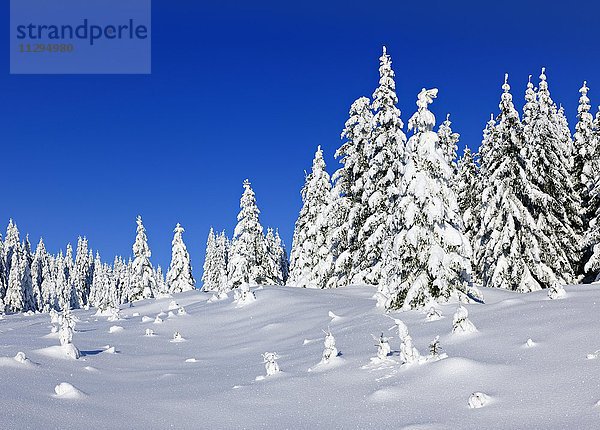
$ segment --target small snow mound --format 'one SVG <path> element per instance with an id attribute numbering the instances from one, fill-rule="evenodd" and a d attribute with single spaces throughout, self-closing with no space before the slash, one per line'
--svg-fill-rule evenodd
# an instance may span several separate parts
<path id="1" fill-rule="evenodd" d="M 157 316 L 154 321 L 154 324 L 159 324 L 163 323 L 163 319 L 159 316 Z"/>
<path id="2" fill-rule="evenodd" d="M 249 286 L 248 284 L 244 284 L 238 288 L 234 293 L 234 299 L 237 308 L 242 307 L 250 304 L 256 301 L 256 297 L 254 292 L 250 290 Z"/>
<path id="3" fill-rule="evenodd" d="M 212 303 L 224 300 L 228 298 L 228 297 L 227 293 L 223 292 L 222 293 L 214 294 L 207 300 L 207 303 Z"/>
<path id="4" fill-rule="evenodd" d="M 111 354 L 116 354 L 117 351 L 116 350 L 114 346 L 110 346 L 106 348 L 105 347 L 104 353 Z"/>
<path id="5" fill-rule="evenodd" d="M 63 349 L 63 350 L 67 357 L 71 358 L 72 359 L 79 359 L 80 357 L 80 351 L 71 343 L 67 343 L 69 344 L 62 345 L 59 347 Z"/>
<path id="6" fill-rule="evenodd" d="M 91 372 L 99 372 L 97 368 L 90 366 L 86 366 L 85 365 L 84 370 Z"/>
<path id="7" fill-rule="evenodd" d="M 565 298 L 566 296 L 566 292 L 563 287 L 563 286 L 558 284 L 554 284 L 548 291 L 548 297 L 553 300 Z"/>
<path id="8" fill-rule="evenodd" d="M 189 358 L 184 361 L 187 363 L 195 363 L 199 361 L 195 358 Z"/>
<path id="9" fill-rule="evenodd" d="M 469 397 L 468 404 L 469 408 L 480 408 L 486 406 L 490 401 L 490 397 L 487 395 L 481 392 L 475 392 Z"/>
<path id="10" fill-rule="evenodd" d="M 22 364 L 26 364 L 28 360 L 28 359 L 25 354 L 26 353 L 20 352 L 19 352 L 15 355 L 14 360 L 17 362 Z"/>
<path id="11" fill-rule="evenodd" d="M 596 358 L 600 357 L 600 350 L 598 350 L 593 353 L 587 354 L 586 358 L 590 360 L 594 359 L 598 359 Z"/>
<path id="12" fill-rule="evenodd" d="M 151 317 L 145 316 L 144 315 L 141 319 L 141 322 L 144 323 L 145 323 L 149 322 L 154 321 Z"/>
<path id="13" fill-rule="evenodd" d="M 122 326 L 114 325 L 109 328 L 109 333 L 115 333 L 123 331 L 125 329 Z"/>
<path id="14" fill-rule="evenodd" d="M 596 407 L 600 407 L 600 400 L 598 401 L 597 401 L 595 405 Z"/>
<path id="15" fill-rule="evenodd" d="M 86 396 L 82 391 L 75 387 L 71 383 L 63 382 L 57 385 L 56 385 L 54 390 L 56 394 L 55 393 L 55 397 L 70 399 L 77 399 L 82 398 Z"/>
<path id="16" fill-rule="evenodd" d="M 173 311 L 169 311 L 168 314 L 167 318 L 172 318 L 176 317 L 175 313 Z"/>
<path id="17" fill-rule="evenodd" d="M 177 314 L 181 316 L 183 315 L 187 315 L 187 312 L 184 307 L 180 307 L 178 310 Z"/>
<path id="18" fill-rule="evenodd" d="M 333 320 L 331 321 L 335 321 L 340 319 L 342 318 L 334 313 L 335 312 L 329 311 L 328 316 Z"/>
<path id="19" fill-rule="evenodd" d="M 173 336 L 173 338 L 171 341 L 172 343 L 183 342 L 187 340 L 177 331 L 176 331 Z"/>
<path id="20" fill-rule="evenodd" d="M 152 337 L 150 336 L 155 336 L 155 332 L 151 329 L 149 329 L 149 328 L 145 330 L 145 336 Z"/>
<path id="21" fill-rule="evenodd" d="M 138 312 L 134 312 L 132 315 L 132 317 L 139 317 L 140 315 L 140 313 Z"/>
<path id="22" fill-rule="evenodd" d="M 453 324 L 452 333 L 466 334 L 471 333 L 476 333 L 477 330 L 473 323 L 469 320 L 468 315 L 468 311 L 463 305 L 459 305 L 453 318 Z"/>
<path id="23" fill-rule="evenodd" d="M 535 346 L 537 344 L 530 338 L 526 341 L 525 346 L 530 348 Z"/>
<path id="24" fill-rule="evenodd" d="M 177 302 L 173 300 L 169 304 L 168 311 L 177 310 L 180 306 Z"/>

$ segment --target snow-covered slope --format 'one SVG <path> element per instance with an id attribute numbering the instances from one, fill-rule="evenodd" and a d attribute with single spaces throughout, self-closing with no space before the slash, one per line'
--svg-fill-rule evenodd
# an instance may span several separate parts
<path id="1" fill-rule="evenodd" d="M 452 318 L 457 305 L 439 306 L 444 318 L 428 322 L 424 313 L 416 311 L 391 314 L 405 322 L 416 348 L 425 356 L 430 341 L 438 334 L 447 359 L 408 366 L 400 364 L 400 342 L 395 331 L 387 331 L 395 323 L 374 306 L 372 288 L 358 287 L 321 291 L 275 287 L 255 290 L 257 301 L 238 309 L 231 299 L 207 304 L 208 295 L 198 292 L 182 293 L 171 299 L 147 300 L 122 310 L 120 322 L 94 316 L 94 311 L 74 311 L 79 320 L 73 340 L 84 356 L 79 361 L 61 357 L 57 334 L 52 334 L 49 315 L 11 315 L 0 321 L 0 421 L 2 428 L 430 428 L 562 428 L 597 428 L 600 417 L 600 359 L 587 357 L 600 348 L 600 288 L 596 286 L 568 286 L 566 299 L 550 301 L 542 291 L 525 295 L 504 291 L 485 289 L 486 305 L 467 305 L 469 317 L 479 331 L 471 334 L 452 334 Z M 330 327 L 342 356 L 317 367 L 323 351 L 323 329 Z M 377 351 L 372 336 L 383 333 L 390 337 L 393 354 L 387 361 L 371 361 Z M 261 353 L 277 352 L 282 373 L 266 378 Z M 168 314 L 171 300 L 185 307 L 188 315 Z M 470 395 L 483 392 L 472 404 L 483 398 L 488 403 L 474 410 L 468 406 Z M 171 342 L 174 332 L 178 330 L 186 341 Z M 163 323 L 152 322 L 160 311 L 164 311 Z M 21 350 L 30 360 L 12 359 Z M 146 329 L 154 330 L 156 336 L 145 336 Z"/>

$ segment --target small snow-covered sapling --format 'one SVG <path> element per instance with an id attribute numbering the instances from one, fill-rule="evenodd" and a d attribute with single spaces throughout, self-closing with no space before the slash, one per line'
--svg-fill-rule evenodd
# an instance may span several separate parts
<path id="1" fill-rule="evenodd" d="M 426 316 L 426 320 L 429 321 L 434 321 L 438 320 L 442 318 L 442 314 L 439 310 L 432 306 L 429 310 Z"/>
<path id="2" fill-rule="evenodd" d="M 453 318 L 453 324 L 452 333 L 473 333 L 477 331 L 477 330 L 473 323 L 469 320 L 468 315 L 468 311 L 463 305 L 459 305 L 455 314 Z"/>
<path id="3" fill-rule="evenodd" d="M 187 315 L 187 313 L 184 307 L 180 307 L 178 310 L 178 315 Z"/>
<path id="4" fill-rule="evenodd" d="M 238 305 L 244 305 L 255 301 L 256 299 L 255 293 L 251 291 L 249 284 L 244 283 L 234 291 L 234 298 Z"/>
<path id="5" fill-rule="evenodd" d="M 60 328 L 59 333 L 59 338 L 61 345 L 65 351 L 66 355 L 74 359 L 78 359 L 80 357 L 80 353 L 78 349 L 72 344 L 73 332 L 77 319 L 69 310 L 65 310 L 61 316 L 60 314 L 59 321 Z"/>
<path id="6" fill-rule="evenodd" d="M 183 337 L 180 332 L 176 331 L 173 336 L 173 341 L 177 341 L 176 342 L 184 340 L 183 339 Z"/>
<path id="7" fill-rule="evenodd" d="M 558 283 L 553 283 L 553 285 L 549 288 L 548 293 L 548 297 L 553 300 L 564 298 L 566 296 L 566 292 L 563 287 L 563 286 Z"/>
<path id="8" fill-rule="evenodd" d="M 390 328 L 390 330 L 397 327 L 398 335 L 401 341 L 400 350 L 400 354 L 402 361 L 406 364 L 410 364 L 418 361 L 420 357 L 420 353 L 418 351 L 414 346 L 412 342 L 412 338 L 409 334 L 408 329 L 405 323 L 399 319 L 391 318 L 393 317 L 387 316 L 395 321 L 395 326 Z"/>
<path id="9" fill-rule="evenodd" d="M 434 358 L 438 357 L 442 349 L 440 343 L 439 339 L 439 335 L 438 335 L 430 342 L 429 346 L 429 350 L 430 356 Z"/>
<path id="10" fill-rule="evenodd" d="M 145 336 L 154 336 L 155 334 L 153 330 L 148 328 L 145 331 Z"/>
<path id="11" fill-rule="evenodd" d="M 268 377 L 274 375 L 280 371 L 279 365 L 276 360 L 280 357 L 274 352 L 267 352 L 262 355 L 266 371 Z"/>
<path id="12" fill-rule="evenodd" d="M 387 356 L 391 353 L 391 349 L 389 344 L 389 340 L 393 338 L 391 337 L 385 337 L 382 332 L 379 338 L 378 338 L 374 336 L 372 337 L 378 342 L 374 345 L 378 347 L 377 353 L 377 357 L 382 360 L 387 358 Z"/>
<path id="13" fill-rule="evenodd" d="M 322 363 L 328 363 L 331 358 L 338 356 L 338 351 L 336 347 L 336 342 L 334 337 L 330 330 L 324 331 L 325 335 L 324 344 L 324 350 L 322 356 Z"/>

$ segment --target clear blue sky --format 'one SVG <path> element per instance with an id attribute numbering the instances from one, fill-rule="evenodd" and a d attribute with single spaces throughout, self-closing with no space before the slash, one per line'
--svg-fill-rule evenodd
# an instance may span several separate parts
<path id="1" fill-rule="evenodd" d="M 168 267 L 173 226 L 179 221 L 186 229 L 185 237 L 196 276 L 200 277 L 206 236 L 210 226 L 232 233 L 244 177 L 252 181 L 265 226 L 279 227 L 289 249 L 295 220 L 301 204 L 299 191 L 317 145 L 323 145 L 330 172 L 337 167 L 332 155 L 340 143 L 339 136 L 352 101 L 362 95 L 370 96 L 377 85 L 380 48 L 385 43 L 393 60 L 404 123 L 415 110 L 416 93 L 423 87 L 439 87 L 440 93 L 432 108 L 439 120 L 450 111 L 455 130 L 462 135 L 460 146 L 478 147 L 488 114 L 496 112 L 504 73 L 509 72 L 515 100 L 520 106 L 529 73 L 537 79 L 541 66 L 546 66 L 552 96 L 566 107 L 570 125 L 574 126 L 579 87 L 587 78 L 594 111 L 600 102 L 600 57 L 597 50 L 600 7 L 597 2 L 519 1 L 497 2 L 468 1 L 291 2 L 171 1 L 153 0 L 152 74 L 148 76 L 9 76 L 8 49 L 0 59 L 4 71 L 0 79 L 0 132 L 2 184 L 0 191 L 0 222 L 3 230 L 11 216 L 35 244 L 42 234 L 50 251 L 55 252 L 84 234 L 107 261 L 117 254 L 129 256 L 134 239 L 136 214 L 141 214 L 147 229 L 154 262 Z M 8 35 L 8 1 L 4 4 L 0 33 Z"/>

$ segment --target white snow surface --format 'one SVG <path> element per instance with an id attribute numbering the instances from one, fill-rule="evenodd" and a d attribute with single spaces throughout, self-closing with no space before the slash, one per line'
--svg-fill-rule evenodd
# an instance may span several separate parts
<path id="1" fill-rule="evenodd" d="M 68 360 L 47 351 L 58 343 L 47 336 L 50 326 L 49 314 L 11 315 L 0 321 L 0 372 L 3 388 L 0 392 L 0 420 L 2 428 L 79 428 L 111 429 L 118 428 L 175 429 L 210 428 L 387 428 L 484 429 L 513 428 L 598 428 L 598 401 L 600 397 L 600 360 L 587 358 L 600 349 L 600 287 L 589 286 L 567 286 L 564 300 L 549 300 L 545 291 L 521 294 L 508 291 L 484 289 L 486 304 L 464 304 L 479 332 L 466 336 L 452 336 L 452 319 L 426 321 L 427 310 L 391 313 L 406 324 L 416 348 L 425 352 L 431 339 L 438 335 L 446 358 L 402 366 L 397 337 L 390 339 L 392 355 L 381 364 L 370 363 L 377 351 L 372 335 L 389 334 L 390 320 L 375 304 L 372 287 L 350 287 L 334 290 L 317 290 L 269 286 L 255 291 L 256 301 L 239 309 L 231 298 L 209 304 L 208 294 L 192 291 L 175 295 L 178 304 L 186 307 L 187 315 L 165 319 L 163 324 L 151 326 L 157 336 L 143 336 L 148 325 L 133 314 L 154 315 L 168 310 L 170 299 L 144 300 L 121 310 L 123 332 L 109 334 L 112 323 L 94 315 L 95 309 L 72 312 L 80 319 L 72 339 L 81 352 L 80 360 Z M 322 358 L 324 330 L 331 330 L 341 353 L 334 365 L 318 366 L 318 371 L 310 371 Z M 276 351 L 282 372 L 275 377 L 256 378 L 266 373 L 262 357 L 264 351 Z M 471 409 L 467 401 L 473 393 L 484 393 L 493 400 L 480 409 Z M 26 366 L 12 358 L 22 351 L 35 364 Z M 443 315 L 453 315 L 457 304 L 438 305 Z M 170 343 L 175 330 L 185 334 L 186 342 Z M 119 354 L 104 354 L 107 344 L 115 346 Z M 535 339 L 535 348 L 523 347 L 526 339 Z M 344 318 L 331 319 L 329 311 Z"/>

